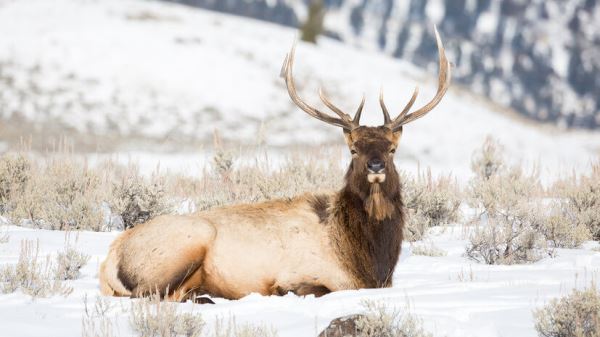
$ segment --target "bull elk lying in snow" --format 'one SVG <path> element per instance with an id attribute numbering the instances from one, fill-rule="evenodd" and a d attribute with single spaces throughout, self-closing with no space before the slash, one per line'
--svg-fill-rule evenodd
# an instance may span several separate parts
<path id="1" fill-rule="evenodd" d="M 389 287 L 400 252 L 403 235 L 404 215 L 400 181 L 393 159 L 404 125 L 424 116 L 440 102 L 450 83 L 450 66 L 436 30 L 440 67 L 437 94 L 428 104 L 409 114 L 419 92 L 416 88 L 407 105 L 395 119 L 391 118 L 381 95 L 380 100 L 385 124 L 377 127 L 360 126 L 359 122 L 364 104 L 364 97 L 353 119 L 335 106 L 320 91 L 320 98 L 338 117 L 328 115 L 307 104 L 297 94 L 292 73 L 294 46 L 285 59 L 282 71 L 290 97 L 296 105 L 314 118 L 342 128 L 352 159 L 345 177 L 345 185 L 339 192 L 328 194 L 304 194 L 295 198 L 223 207 L 188 215 L 171 215 L 161 216 L 123 232 L 112 244 L 108 255 L 100 269 L 100 288 L 105 295 L 140 297 L 157 292 L 165 299 L 176 301 L 197 300 L 196 296 L 204 294 L 231 299 L 238 299 L 253 292 L 265 295 L 281 295 L 292 292 L 298 295 L 312 294 L 320 296 L 333 291 L 348 289 Z"/>

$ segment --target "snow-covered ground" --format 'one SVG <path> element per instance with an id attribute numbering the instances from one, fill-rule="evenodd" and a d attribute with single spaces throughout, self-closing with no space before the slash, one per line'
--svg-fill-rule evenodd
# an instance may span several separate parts
<path id="1" fill-rule="evenodd" d="M 66 130 L 99 149 L 112 149 L 115 141 L 124 159 L 132 156 L 155 166 L 163 153 L 138 152 L 144 139 L 153 139 L 152 148 L 172 152 L 185 148 L 187 159 L 179 162 L 196 164 L 206 153 L 186 146 L 194 140 L 209 142 L 213 129 L 219 129 L 223 138 L 247 145 L 262 143 L 279 146 L 342 143 L 341 131 L 313 119 L 293 106 L 278 75 L 284 56 L 298 34 L 295 30 L 251 20 L 152 1 L 117 0 L 82 1 L 68 0 L 0 0 L 0 117 L 15 127 L 5 131 L 17 138 Z M 600 152 L 600 134 L 581 131 L 564 131 L 527 122 L 494 106 L 487 100 L 454 86 L 438 107 L 426 117 L 406 127 L 397 162 L 404 168 L 431 167 L 436 172 L 452 172 L 463 178 L 468 175 L 471 154 L 488 134 L 498 138 L 507 148 L 507 157 L 516 162 L 541 163 L 545 174 L 586 169 L 591 158 Z M 382 119 L 377 100 L 380 87 L 385 88 L 387 107 L 399 112 L 418 84 L 422 89 L 415 107 L 426 103 L 435 93 L 437 80 L 435 72 L 425 72 L 406 63 L 378 53 L 358 50 L 324 37 L 317 46 L 302 43 L 298 46 L 295 72 L 302 95 L 319 107 L 317 88 L 322 85 L 336 104 L 353 113 L 363 92 L 368 99 L 362 121 L 367 124 L 379 124 Z M 444 41 L 451 41 L 453 36 L 443 36 Z M 162 162 L 173 161 L 167 155 Z"/>
<path id="2" fill-rule="evenodd" d="M 581 249 L 558 249 L 556 258 L 547 258 L 530 265 L 490 266 L 475 263 L 462 256 L 466 242 L 463 238 L 463 230 L 458 227 L 448 227 L 443 231 L 432 234 L 432 242 L 449 254 L 443 257 L 412 256 L 410 246 L 405 243 L 394 277 L 394 288 L 336 292 L 320 298 L 308 297 L 304 298 L 293 295 L 266 297 L 254 294 L 237 301 L 215 299 L 216 305 L 180 304 L 180 310 L 198 313 L 210 324 L 216 319 L 234 316 L 238 323 L 262 323 L 277 329 L 281 337 L 298 337 L 315 336 L 335 317 L 364 311 L 361 301 L 384 301 L 389 307 L 404 310 L 408 302 L 412 313 L 423 319 L 425 327 L 436 336 L 459 337 L 536 337 L 531 311 L 545 304 L 549 299 L 569 293 L 573 287 L 582 288 L 590 285 L 593 280 L 597 282 L 600 270 L 600 252 L 589 250 L 598 243 L 588 243 Z M 81 278 L 70 282 L 75 291 L 67 297 L 58 296 L 34 300 L 20 292 L 0 296 L 0 324 L 3 337 L 59 336 L 63 337 L 80 336 L 81 322 L 84 310 L 84 298 L 91 308 L 98 294 L 97 270 L 107 251 L 109 244 L 118 233 L 80 232 L 76 241 L 71 232 L 71 245 L 91 256 L 90 262 L 83 268 Z M 53 254 L 64 249 L 66 233 L 57 231 L 34 230 L 9 226 L 10 242 L 0 245 L 0 264 L 17 262 L 21 239 L 39 240 L 42 254 Z M 108 314 L 120 336 L 133 336 L 128 323 L 130 299 L 109 298 L 113 308 Z"/>
<path id="3" fill-rule="evenodd" d="M 225 139 L 248 145 L 264 142 L 277 147 L 270 155 L 276 163 L 292 145 L 341 143 L 341 131 L 312 119 L 291 104 L 279 74 L 281 64 L 297 33 L 293 30 L 255 21 L 151 1 L 115 0 L 0 0 L 0 119 L 26 136 L 61 129 L 110 141 L 121 136 L 117 154 L 85 154 L 92 163 L 117 156 L 122 161 L 133 160 L 152 170 L 160 163 L 162 168 L 193 174 L 199 172 L 209 157 L 208 151 L 182 152 L 139 151 L 134 145 L 148 138 L 159 144 L 205 141 L 217 128 Z M 263 322 L 276 328 L 282 337 L 316 335 L 332 318 L 360 311 L 362 299 L 380 299 L 403 308 L 409 300 L 412 312 L 424 320 L 426 328 L 438 336 L 458 337 L 535 336 L 531 310 L 575 287 L 587 286 L 600 269 L 600 253 L 590 250 L 594 242 L 576 250 L 558 249 L 558 256 L 525 266 L 488 266 L 474 263 L 462 256 L 466 242 L 461 227 L 452 227 L 431 236 L 434 243 L 449 253 L 444 257 L 411 256 L 409 244 L 405 244 L 391 289 L 348 291 L 317 298 L 249 296 L 239 301 L 218 300 L 216 305 L 195 306 L 183 303 L 180 308 L 200 312 L 207 321 L 232 314 L 241 322 Z M 504 143 L 507 158 L 514 162 L 539 163 L 546 178 L 575 169 L 583 173 L 600 151 L 600 133 L 565 131 L 525 121 L 456 86 L 452 88 L 436 110 L 406 128 L 398 156 L 399 167 L 412 171 L 430 166 L 434 172 L 452 172 L 464 181 L 469 175 L 470 157 L 488 134 Z M 325 38 L 316 46 L 299 43 L 295 72 L 302 95 L 319 106 L 316 89 L 322 84 L 336 103 L 353 112 L 363 92 L 368 97 L 363 122 L 377 125 L 382 119 L 377 99 L 380 86 L 384 86 L 389 108 L 399 110 L 409 98 L 415 85 L 422 87 L 416 106 L 425 103 L 435 94 L 437 76 L 381 54 L 358 50 Z M 34 300 L 20 292 L 0 296 L 0 336 L 79 336 L 85 296 L 91 304 L 98 294 L 97 269 L 116 233 L 80 232 L 76 246 L 92 257 L 79 280 L 69 282 L 75 289 L 69 296 Z M 66 233 L 9 226 L 9 243 L 0 243 L 0 264 L 16 263 L 21 239 L 39 239 L 43 254 L 63 250 Z M 112 312 L 121 336 L 130 336 L 127 314 L 116 309 Z M 117 308 L 128 307 L 129 299 L 109 299 Z M 8 140 L 0 132 L 0 152 L 7 150 Z M 121 139 L 137 139 L 131 145 Z M 108 147 L 99 140 L 98 148 Z"/>

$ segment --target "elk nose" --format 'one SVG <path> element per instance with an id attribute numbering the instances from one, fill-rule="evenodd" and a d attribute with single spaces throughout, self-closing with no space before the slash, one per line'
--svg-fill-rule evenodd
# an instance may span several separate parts
<path id="1" fill-rule="evenodd" d="M 370 159 L 367 163 L 367 167 L 370 172 L 375 173 L 380 173 L 385 168 L 385 164 L 382 160 L 375 158 L 374 159 Z"/>

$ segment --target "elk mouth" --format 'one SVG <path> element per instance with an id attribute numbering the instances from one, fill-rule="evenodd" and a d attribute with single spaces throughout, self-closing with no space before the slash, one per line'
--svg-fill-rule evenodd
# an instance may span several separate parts
<path id="1" fill-rule="evenodd" d="M 369 173 L 367 174 L 367 178 L 369 182 L 369 183 L 373 184 L 374 183 L 382 183 L 384 182 L 386 178 L 386 174 L 384 172 L 380 171 L 376 173 L 372 171 L 369 170 Z"/>

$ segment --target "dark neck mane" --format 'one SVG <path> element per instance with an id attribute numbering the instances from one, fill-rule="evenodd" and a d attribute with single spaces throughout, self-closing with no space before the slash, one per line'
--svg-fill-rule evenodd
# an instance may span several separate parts
<path id="1" fill-rule="evenodd" d="M 347 182 L 345 187 L 338 193 L 331 208 L 333 212 L 330 219 L 334 221 L 333 237 L 339 258 L 345 266 L 355 277 L 359 286 L 368 288 L 383 287 L 391 286 L 392 275 L 399 256 L 403 235 L 404 215 L 399 178 L 396 172 L 390 172 L 388 179 L 376 187 L 368 183 L 354 184 L 350 181 L 350 172 L 346 177 Z"/>

